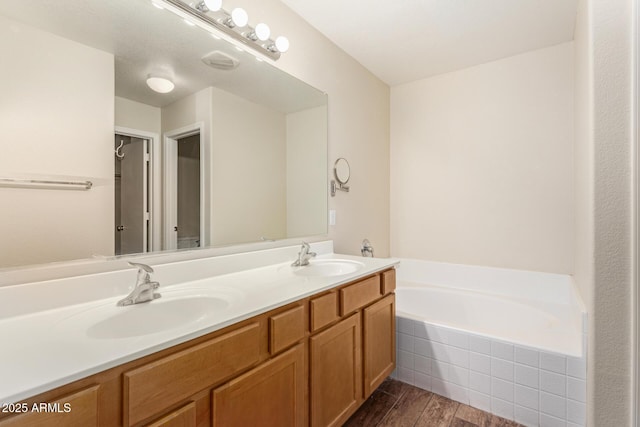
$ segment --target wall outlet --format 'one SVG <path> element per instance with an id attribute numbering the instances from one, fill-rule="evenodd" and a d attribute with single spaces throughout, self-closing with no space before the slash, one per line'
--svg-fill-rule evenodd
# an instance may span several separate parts
<path id="1" fill-rule="evenodd" d="M 329 225 L 334 226 L 336 223 L 336 211 L 334 210 L 329 210 Z"/>

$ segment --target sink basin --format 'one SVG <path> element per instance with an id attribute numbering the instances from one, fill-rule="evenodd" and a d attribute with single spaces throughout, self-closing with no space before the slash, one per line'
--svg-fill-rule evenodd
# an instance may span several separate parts
<path id="1" fill-rule="evenodd" d="M 65 319 L 57 325 L 57 329 L 63 329 L 67 332 L 78 332 L 95 339 L 119 339 L 136 337 L 158 333 L 194 325 L 211 319 L 221 311 L 227 309 L 239 296 L 237 291 L 225 291 L 205 289 L 188 289 L 163 291 L 160 288 L 161 298 L 149 302 L 122 307 L 116 306 L 115 302 L 92 307 Z"/>
<path id="2" fill-rule="evenodd" d="M 300 276 L 315 277 L 315 276 L 328 277 L 348 274 L 353 273 L 361 269 L 365 265 L 362 263 L 357 261 L 336 259 L 329 259 L 325 260 L 312 260 L 308 266 L 294 268 L 293 273 Z"/>
<path id="3" fill-rule="evenodd" d="M 161 298 L 148 303 L 144 303 L 126 307 L 117 307 L 122 309 L 110 316 L 94 324 L 87 329 L 87 335 L 94 338 L 104 339 L 117 338 L 125 338 L 155 333 L 172 329 L 203 320 L 213 312 L 227 308 L 230 304 L 223 299 L 209 296 L 194 296 L 185 298 L 165 299 Z"/>

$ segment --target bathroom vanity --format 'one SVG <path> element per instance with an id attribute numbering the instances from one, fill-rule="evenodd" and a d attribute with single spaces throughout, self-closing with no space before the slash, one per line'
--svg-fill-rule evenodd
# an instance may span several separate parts
<path id="1" fill-rule="evenodd" d="M 297 270 L 299 277 L 283 280 L 277 288 L 270 273 L 286 271 L 287 278 L 296 274 L 289 264 L 263 267 L 249 271 L 218 276 L 206 283 L 213 288 L 220 282 L 238 281 L 261 274 L 269 279 L 254 288 L 254 293 L 235 305 L 243 312 L 227 315 L 227 321 L 213 320 L 199 337 L 179 332 L 180 336 L 167 340 L 156 338 L 156 345 L 150 345 L 146 335 L 105 339 L 98 328 L 84 334 L 85 347 L 69 342 L 67 350 L 64 336 L 59 341 L 59 353 L 82 364 L 84 359 L 88 365 L 63 378 L 44 378 L 30 390 L 46 390 L 30 397 L 19 397 L 29 391 L 16 391 L 17 400 L 3 401 L 4 412 L 0 414 L 0 426 L 46 425 L 157 426 L 338 426 L 344 423 L 395 367 L 395 270 L 393 261 L 339 256 L 353 259 L 340 261 L 362 264 L 357 272 L 321 277 L 326 265 L 340 265 L 332 253 L 311 262 L 311 270 Z M 100 356 L 100 346 L 104 340 L 112 346 L 124 346 L 119 357 L 114 354 Z M 171 292 L 188 292 L 184 289 L 166 289 L 163 297 L 148 304 L 172 300 Z M 87 322 L 81 313 L 64 318 L 63 324 Z M 53 387 L 46 385 L 59 383 L 92 371 L 90 375 Z M 57 351 L 52 351 L 50 371 L 56 369 Z M 33 343 L 22 351 L 37 349 L 37 343 Z M 41 359 L 48 360 L 47 354 L 40 354 Z M 124 310 L 145 308 L 130 306 Z M 3 370 L 11 370 L 13 366 L 4 366 Z"/>

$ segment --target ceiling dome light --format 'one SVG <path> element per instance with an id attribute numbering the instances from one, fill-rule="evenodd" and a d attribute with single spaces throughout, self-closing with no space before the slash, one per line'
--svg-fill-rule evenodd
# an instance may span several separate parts
<path id="1" fill-rule="evenodd" d="M 275 45 L 278 51 L 282 53 L 286 52 L 289 48 L 289 41 L 286 37 L 282 36 L 278 36 L 275 41 Z"/>
<path id="2" fill-rule="evenodd" d="M 232 10 L 231 15 L 231 17 L 232 23 L 241 28 L 247 25 L 248 23 L 248 15 L 246 11 L 244 9 L 240 8 L 236 8 Z"/>
<path id="3" fill-rule="evenodd" d="M 222 7 L 222 0 L 204 0 L 204 2 L 208 10 L 214 12 L 219 11 Z"/>
<path id="4" fill-rule="evenodd" d="M 174 83 L 170 80 L 165 78 L 153 76 L 149 75 L 146 82 L 149 87 L 156 92 L 161 93 L 168 93 L 172 91 L 175 87 Z"/>
<path id="5" fill-rule="evenodd" d="M 269 39 L 270 35 L 270 29 L 268 25 L 264 23 L 260 23 L 256 25 L 255 29 L 255 33 L 258 39 L 262 41 L 265 41 Z"/>

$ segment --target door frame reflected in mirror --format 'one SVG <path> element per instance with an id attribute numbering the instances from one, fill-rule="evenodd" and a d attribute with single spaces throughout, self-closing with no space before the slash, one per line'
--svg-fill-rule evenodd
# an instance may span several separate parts
<path id="1" fill-rule="evenodd" d="M 208 195 L 209 187 L 205 179 L 207 163 L 205 159 L 206 147 L 204 136 L 204 122 L 198 122 L 180 128 L 164 132 L 164 189 L 163 232 L 164 250 L 173 250 L 178 249 L 178 152 L 178 140 L 198 134 L 200 141 L 200 164 L 199 179 L 200 187 L 199 220 L 200 224 L 199 231 L 200 238 L 199 247 L 204 247 L 208 246 L 206 215 L 206 208 L 209 202 Z"/>

